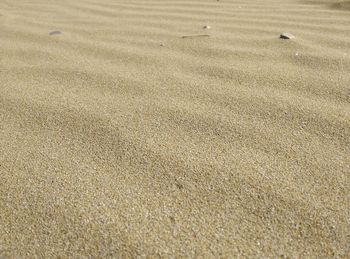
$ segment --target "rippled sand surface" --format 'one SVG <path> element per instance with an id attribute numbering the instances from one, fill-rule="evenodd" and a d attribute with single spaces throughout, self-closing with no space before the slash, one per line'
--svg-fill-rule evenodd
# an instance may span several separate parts
<path id="1" fill-rule="evenodd" d="M 14 258 L 203 257 L 207 258 L 250 257 L 348 257 L 350 253 L 350 1 L 277 0 L 131 0 L 0 0 L 0 258 Z M 282 32 L 292 33 L 296 38 L 292 40 L 278 39 Z"/>

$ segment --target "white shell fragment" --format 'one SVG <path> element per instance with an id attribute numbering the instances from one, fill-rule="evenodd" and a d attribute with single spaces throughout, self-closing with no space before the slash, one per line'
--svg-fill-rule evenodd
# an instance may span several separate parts
<path id="1" fill-rule="evenodd" d="M 295 37 L 295 36 L 289 33 L 282 33 L 280 36 L 281 39 L 294 39 Z"/>

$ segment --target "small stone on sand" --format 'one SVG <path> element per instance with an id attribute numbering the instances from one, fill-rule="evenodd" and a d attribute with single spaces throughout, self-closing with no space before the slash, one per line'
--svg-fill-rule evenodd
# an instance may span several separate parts
<path id="1" fill-rule="evenodd" d="M 211 26 L 207 25 L 203 26 L 203 29 L 211 29 Z"/>
<path id="2" fill-rule="evenodd" d="M 60 31 L 53 31 L 48 34 L 52 36 L 55 35 L 59 35 L 63 33 Z"/>
<path id="3" fill-rule="evenodd" d="M 280 36 L 281 39 L 294 39 L 295 37 L 295 36 L 289 33 L 282 33 Z"/>

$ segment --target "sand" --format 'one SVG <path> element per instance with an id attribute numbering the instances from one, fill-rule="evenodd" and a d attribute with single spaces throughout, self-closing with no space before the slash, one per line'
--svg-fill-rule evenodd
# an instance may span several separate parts
<path id="1" fill-rule="evenodd" d="M 249 0 L 74 0 L 0 0 L 0 258 L 28 258 L 192 257 L 218 258 L 241 257 L 345 258 L 350 256 L 350 1 Z M 283 40 L 278 37 L 284 31 L 297 37 L 292 40 Z"/>

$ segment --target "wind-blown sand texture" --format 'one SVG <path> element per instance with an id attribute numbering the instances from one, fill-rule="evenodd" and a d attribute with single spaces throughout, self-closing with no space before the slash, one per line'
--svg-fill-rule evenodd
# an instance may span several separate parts
<path id="1" fill-rule="evenodd" d="M 242 0 L 0 0 L 0 258 L 29 258 L 188 257 L 223 258 L 239 256 L 252 257 L 348 257 L 350 252 L 350 159 L 350 1 Z M 278 39 L 283 31 L 297 36 L 292 40 Z M 183 36 L 210 35 L 199 37 Z"/>

